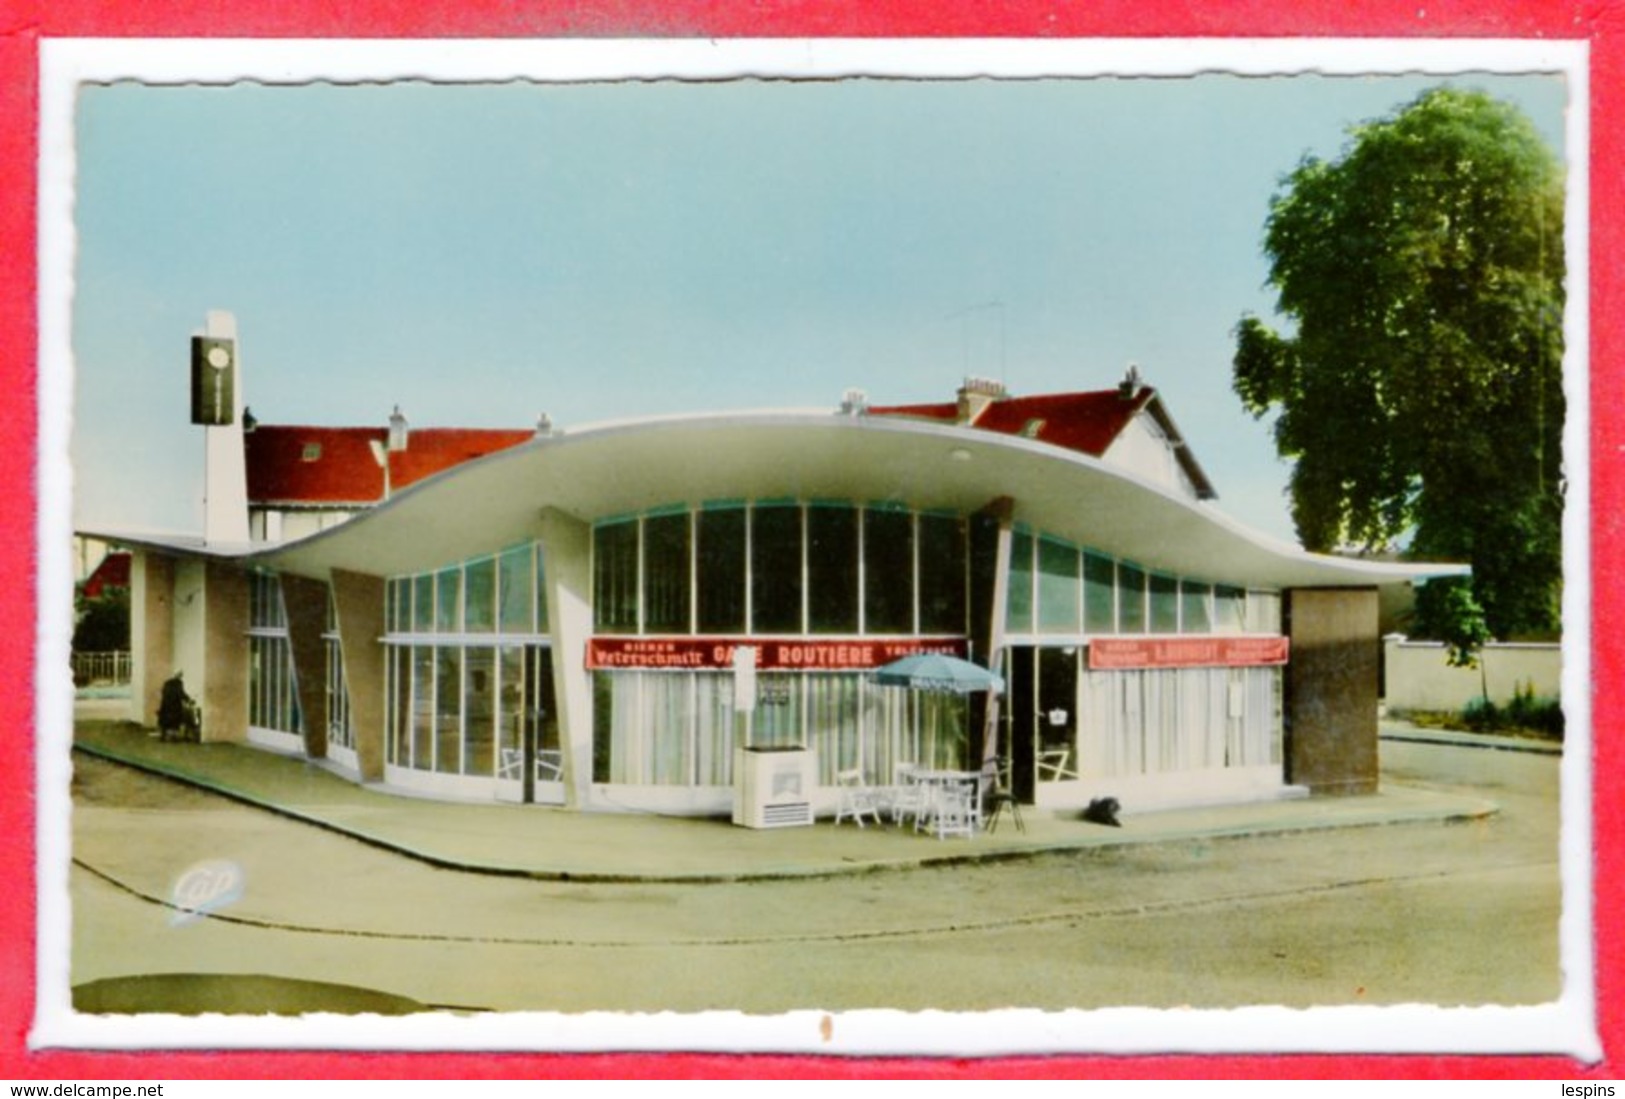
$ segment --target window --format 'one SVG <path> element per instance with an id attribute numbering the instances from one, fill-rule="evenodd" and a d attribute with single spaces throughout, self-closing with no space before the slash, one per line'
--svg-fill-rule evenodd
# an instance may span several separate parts
<path id="1" fill-rule="evenodd" d="M 746 511 L 743 507 L 703 510 L 696 516 L 695 545 L 698 598 L 697 625 L 699 632 L 730 634 L 746 632 Z"/>
<path id="2" fill-rule="evenodd" d="M 1181 631 L 1187 633 L 1212 633 L 1212 619 L 1209 611 L 1210 597 L 1212 589 L 1209 585 L 1188 580 L 1181 583 Z"/>
<path id="3" fill-rule="evenodd" d="M 1125 563 L 1120 563 L 1117 570 L 1118 586 L 1118 631 L 1127 634 L 1145 633 L 1146 629 L 1146 574 L 1136 567 Z"/>
<path id="4" fill-rule="evenodd" d="M 1154 633 L 1177 633 L 1179 629 L 1179 584 L 1176 578 L 1159 574 L 1153 574 L 1150 581 L 1151 599 L 1151 611 L 1150 630 Z"/>
<path id="5" fill-rule="evenodd" d="M 651 517 L 644 520 L 643 575 L 644 622 L 643 633 L 687 633 L 691 631 L 690 598 L 692 579 L 690 569 L 690 515 L 685 512 Z"/>
<path id="6" fill-rule="evenodd" d="M 598 526 L 594 532 L 594 605 L 597 630 L 608 633 L 636 633 L 638 625 L 638 524 L 636 519 Z"/>
<path id="7" fill-rule="evenodd" d="M 1073 546 L 1044 537 L 1038 543 L 1038 627 L 1041 633 L 1076 633 L 1079 628 L 1079 554 Z"/>
<path id="8" fill-rule="evenodd" d="M 498 623 L 502 633 L 527 633 L 533 631 L 532 612 L 534 596 L 530 546 L 521 546 L 506 552 L 500 557 L 498 567 L 499 602 Z"/>
<path id="9" fill-rule="evenodd" d="M 964 521 L 952 516 L 922 515 L 918 519 L 919 563 L 919 625 L 922 633 L 959 634 L 966 630 L 966 550 Z"/>
<path id="10" fill-rule="evenodd" d="M 1091 633 L 1113 633 L 1117 627 L 1116 614 L 1116 563 L 1109 558 L 1087 552 L 1084 556 L 1084 597 L 1085 631 Z"/>
<path id="11" fill-rule="evenodd" d="M 865 579 L 864 632 L 872 634 L 905 634 L 914 632 L 914 530 L 912 517 L 907 511 L 870 509 L 863 513 L 863 552 Z"/>
<path id="12" fill-rule="evenodd" d="M 469 633 L 488 633 L 494 629 L 496 617 L 496 562 L 493 557 L 468 563 L 465 570 L 464 593 L 465 598 L 464 627 Z"/>
<path id="13" fill-rule="evenodd" d="M 751 510 L 751 565 L 752 631 L 759 633 L 803 633 L 802 609 L 804 590 L 802 550 L 803 512 L 798 505 L 766 505 Z"/>
<path id="14" fill-rule="evenodd" d="M 1030 534 L 1018 531 L 1012 537 L 1008 592 L 1007 630 L 1022 634 L 1033 632 L 1033 595 L 1032 588 L 1034 540 Z"/>
<path id="15" fill-rule="evenodd" d="M 857 633 L 859 626 L 858 511 L 846 506 L 812 506 L 807 513 L 808 633 Z"/>

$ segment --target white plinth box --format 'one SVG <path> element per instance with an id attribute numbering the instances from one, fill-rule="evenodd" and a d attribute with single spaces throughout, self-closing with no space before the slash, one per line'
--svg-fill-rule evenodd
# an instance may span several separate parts
<path id="1" fill-rule="evenodd" d="M 734 799 L 732 819 L 734 824 L 757 829 L 811 825 L 813 821 L 812 796 L 816 780 L 815 754 L 805 747 L 744 747 L 735 749 L 734 766 Z"/>

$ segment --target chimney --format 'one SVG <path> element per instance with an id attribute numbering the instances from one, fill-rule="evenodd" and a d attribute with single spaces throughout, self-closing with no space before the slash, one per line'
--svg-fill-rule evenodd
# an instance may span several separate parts
<path id="1" fill-rule="evenodd" d="M 1008 395 L 1002 382 L 992 379 L 973 377 L 966 377 L 957 393 L 958 405 L 957 421 L 960 425 L 974 424 L 991 404 L 1004 398 Z"/>
<path id="2" fill-rule="evenodd" d="M 1130 362 L 1124 376 L 1118 387 L 1119 398 L 1126 401 L 1134 399 L 1143 387 L 1137 363 Z"/>
<path id="3" fill-rule="evenodd" d="M 396 404 L 388 422 L 388 450 L 392 452 L 404 451 L 407 449 L 409 432 L 407 419 L 401 412 L 400 407 Z"/>

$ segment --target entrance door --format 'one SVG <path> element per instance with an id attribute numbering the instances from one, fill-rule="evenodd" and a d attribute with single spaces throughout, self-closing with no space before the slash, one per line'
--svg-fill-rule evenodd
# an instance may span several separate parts
<path id="1" fill-rule="evenodd" d="M 1074 647 L 1015 647 L 1009 650 L 1007 742 L 1002 751 L 1010 760 L 1012 793 L 1023 804 L 1035 803 L 1038 781 L 1055 781 L 1076 776 L 1076 749 L 1078 673 L 1078 649 Z"/>
<path id="2" fill-rule="evenodd" d="M 501 652 L 502 697 L 501 742 L 499 746 L 497 796 L 500 800 L 545 804 L 562 804 L 564 800 L 563 767 L 550 649 L 548 645 L 505 646 Z"/>
<path id="3" fill-rule="evenodd" d="M 1024 804 L 1033 804 L 1036 796 L 1035 765 L 1036 761 L 1035 740 L 1037 707 L 1035 649 L 1031 647 L 1012 647 L 1008 652 L 1006 711 L 1006 742 L 1000 753 L 1009 759 L 1012 792 L 1018 801 Z"/>

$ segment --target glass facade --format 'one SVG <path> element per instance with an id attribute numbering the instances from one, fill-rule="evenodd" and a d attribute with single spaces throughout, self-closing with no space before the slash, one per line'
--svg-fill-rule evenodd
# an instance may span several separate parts
<path id="1" fill-rule="evenodd" d="M 1079 637 L 1107 634 L 1138 634 L 1279 633 L 1279 593 L 1256 591 L 1158 572 L 1046 535 L 1037 535 L 1019 528 L 1012 534 L 1006 628 L 1013 637 Z"/>
<path id="2" fill-rule="evenodd" d="M 958 517 L 916 513 L 886 505 L 769 501 L 710 505 L 694 510 L 664 511 L 603 521 L 593 529 L 594 631 L 604 634 L 689 635 L 852 635 L 879 636 L 962 635 L 966 632 L 966 524 Z"/>
<path id="3" fill-rule="evenodd" d="M 558 781 L 562 763 L 553 689 L 542 557 L 538 546 L 526 544 L 427 573 L 391 578 L 386 585 L 386 761 L 393 766 L 443 775 L 520 780 L 527 731 L 541 781 Z"/>
<path id="4" fill-rule="evenodd" d="M 749 716 L 735 712 L 733 675 L 715 672 L 601 671 L 594 674 L 594 782 L 662 786 L 726 786 L 732 783 L 732 747 L 745 742 L 756 746 L 805 745 L 815 750 L 821 784 L 833 785 L 838 771 L 861 768 L 870 782 L 890 783 L 897 764 L 914 763 L 930 768 L 963 768 L 972 765 L 967 756 L 968 701 L 963 697 L 876 686 L 867 674 L 827 673 L 765 673 L 759 676 L 756 707 Z"/>
<path id="5" fill-rule="evenodd" d="M 249 600 L 249 672 L 248 725 L 253 728 L 302 735 L 303 723 L 280 580 L 275 574 L 264 572 L 250 573 Z"/>

